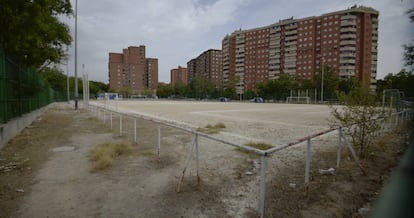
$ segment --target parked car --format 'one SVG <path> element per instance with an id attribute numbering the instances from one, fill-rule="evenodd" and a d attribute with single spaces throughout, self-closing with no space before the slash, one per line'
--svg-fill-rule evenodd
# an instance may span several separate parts
<path id="1" fill-rule="evenodd" d="M 229 98 L 225 97 L 220 97 L 218 100 L 221 102 L 228 102 L 231 100 Z"/>
<path id="2" fill-rule="evenodd" d="M 264 103 L 264 102 L 263 98 L 259 97 L 254 97 L 254 98 L 250 100 L 250 102 L 259 103 Z"/>

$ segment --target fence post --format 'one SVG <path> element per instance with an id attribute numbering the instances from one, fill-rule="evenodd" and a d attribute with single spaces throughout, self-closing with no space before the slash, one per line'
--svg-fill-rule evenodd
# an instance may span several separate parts
<path id="1" fill-rule="evenodd" d="M 343 135 L 343 140 L 345 144 L 346 144 L 350 151 L 355 161 L 361 170 L 364 175 L 366 175 L 366 173 L 361 164 L 359 161 L 359 160 L 352 146 L 353 145 L 350 145 L 345 137 Z"/>
<path id="2" fill-rule="evenodd" d="M 186 170 L 191 159 L 193 155 L 193 150 L 196 144 L 197 133 L 196 135 L 195 133 L 192 143 L 190 145 L 190 149 L 188 154 L 187 157 L 184 168 L 183 167 L 182 175 L 177 186 L 176 191 L 177 193 L 181 192 L 181 185 L 183 182 Z"/>
<path id="3" fill-rule="evenodd" d="M 342 127 L 339 127 L 338 132 L 339 137 L 338 138 L 338 143 L 337 158 L 337 169 L 339 169 L 340 165 L 341 158 L 341 154 L 342 140 Z"/>
<path id="4" fill-rule="evenodd" d="M 111 110 L 110 115 L 110 127 L 111 131 L 113 127 L 113 123 L 112 114 L 113 114 Z"/>
<path id="5" fill-rule="evenodd" d="M 119 114 L 119 136 L 122 136 L 122 114 Z"/>
<path id="6" fill-rule="evenodd" d="M 157 152 L 158 160 L 160 163 L 160 156 L 161 140 L 161 130 L 159 122 L 157 126 L 158 132 L 158 143 Z"/>
<path id="7" fill-rule="evenodd" d="M 310 168 L 311 152 L 311 140 L 309 137 L 307 140 L 307 150 L 306 157 L 305 174 L 305 190 L 307 193 L 309 186 L 309 180 Z"/>
<path id="8" fill-rule="evenodd" d="M 106 121 L 106 116 L 105 109 L 103 109 L 103 122 L 105 125 Z"/>
<path id="9" fill-rule="evenodd" d="M 197 185 L 200 185 L 201 180 L 200 178 L 200 174 L 199 171 L 200 173 L 199 162 L 199 153 L 198 138 L 198 134 L 195 134 L 195 141 L 196 157 L 196 164 L 197 172 L 196 170 L 197 176 Z"/>
<path id="10" fill-rule="evenodd" d="M 264 154 L 261 156 L 261 160 L 260 181 L 259 200 L 258 210 L 259 210 L 260 217 L 263 218 L 265 213 L 265 198 L 266 180 L 266 154 Z"/>
<path id="11" fill-rule="evenodd" d="M 137 120 L 138 119 L 134 118 L 134 142 L 137 143 Z"/>

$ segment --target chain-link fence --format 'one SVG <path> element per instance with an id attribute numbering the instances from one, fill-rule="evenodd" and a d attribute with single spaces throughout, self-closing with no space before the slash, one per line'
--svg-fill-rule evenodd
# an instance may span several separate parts
<path id="1" fill-rule="evenodd" d="M 54 92 L 34 70 L 25 67 L 15 62 L 12 57 L 6 56 L 2 50 L 0 50 L 0 123 L 5 123 L 9 120 L 42 107 L 54 101 Z"/>

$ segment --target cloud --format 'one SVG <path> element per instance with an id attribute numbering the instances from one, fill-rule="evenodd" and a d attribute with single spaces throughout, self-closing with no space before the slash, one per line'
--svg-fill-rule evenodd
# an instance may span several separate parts
<path id="1" fill-rule="evenodd" d="M 289 17 L 302 18 L 345 9 L 355 4 L 361 4 L 374 7 L 380 11 L 379 60 L 378 76 L 382 77 L 388 72 L 398 71 L 402 66 L 401 58 L 402 50 L 401 45 L 410 41 L 413 32 L 413 28 L 404 12 L 411 7 L 409 1 L 375 0 L 334 0 L 330 1 L 320 0 L 212 0 L 127 0 L 120 1 L 105 0 L 78 0 L 78 70 L 83 62 L 92 79 L 107 82 L 108 78 L 108 52 L 122 52 L 123 48 L 134 45 L 146 45 L 147 56 L 159 58 L 159 81 L 169 82 L 169 70 L 179 65 L 185 66 L 188 61 L 210 48 L 221 48 L 221 41 L 226 34 L 230 34 L 235 30 L 241 28 L 245 29 L 268 25 Z M 71 58 L 70 69 L 72 76 L 74 67 L 73 61 L 74 53 L 73 45 L 70 50 Z M 63 18 L 74 31 L 74 19 Z"/>

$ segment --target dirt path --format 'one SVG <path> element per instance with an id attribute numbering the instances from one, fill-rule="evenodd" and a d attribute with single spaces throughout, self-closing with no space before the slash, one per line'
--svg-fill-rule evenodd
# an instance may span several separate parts
<path id="1" fill-rule="evenodd" d="M 95 145 L 106 142 L 117 143 L 131 143 L 133 136 L 128 130 L 134 125 L 125 121 L 125 132 L 121 138 L 116 130 L 120 128 L 115 122 L 112 129 L 92 114 L 83 110 L 76 112 L 65 103 L 51 105 L 48 111 L 0 151 L 0 166 L 7 166 L 0 171 L 0 217 L 254 217 L 257 204 L 260 165 L 257 157 L 239 151 L 231 147 L 200 138 L 200 159 L 201 185 L 197 186 L 195 162 L 191 160 L 180 194 L 175 191 L 186 159 L 192 137 L 187 133 L 173 129 L 162 127 L 162 137 L 161 160 L 157 162 L 156 151 L 157 126 L 153 123 L 140 121 L 138 128 L 138 143 L 134 145 L 135 151 L 130 155 L 116 159 L 112 168 L 101 172 L 92 172 L 88 154 Z M 303 192 L 304 154 L 304 146 L 293 147 L 270 157 L 267 175 L 266 212 L 267 217 L 314 217 L 355 216 L 359 208 L 376 197 L 378 191 L 384 183 L 404 150 L 401 132 L 382 141 L 383 147 L 364 162 L 369 176 L 363 176 L 347 153 L 343 153 L 342 169 L 334 176 L 322 176 L 318 174 L 318 169 L 332 166 L 335 161 L 335 143 L 337 139 L 334 135 L 315 140 L 312 159 L 312 178 L 310 191 L 306 197 Z"/>

